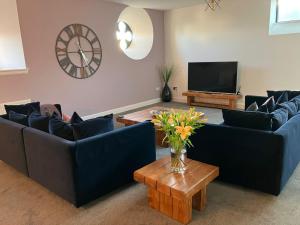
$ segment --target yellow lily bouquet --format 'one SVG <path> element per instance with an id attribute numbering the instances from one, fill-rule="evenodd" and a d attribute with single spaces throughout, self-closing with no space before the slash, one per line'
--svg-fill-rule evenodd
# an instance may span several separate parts
<path id="1" fill-rule="evenodd" d="M 171 111 L 162 111 L 158 114 L 154 116 L 152 123 L 165 133 L 165 137 L 162 142 L 166 141 L 170 145 L 171 149 L 171 167 L 172 171 L 177 172 L 184 172 L 184 155 L 186 151 L 185 148 L 187 146 L 193 146 L 190 137 L 195 131 L 198 128 L 202 127 L 204 122 L 207 120 L 204 117 L 204 113 L 195 111 L 195 108 L 190 108 L 190 111 L 176 111 L 172 109 Z"/>

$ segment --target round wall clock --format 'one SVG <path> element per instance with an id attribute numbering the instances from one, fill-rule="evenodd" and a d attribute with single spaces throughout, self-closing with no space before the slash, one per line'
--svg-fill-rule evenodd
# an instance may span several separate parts
<path id="1" fill-rule="evenodd" d="M 78 79 L 82 79 L 87 78 L 93 75 L 98 69 L 101 63 L 102 57 L 102 50 L 100 42 L 96 34 L 93 30 L 86 26 L 81 24 L 72 24 L 65 27 L 59 34 L 56 41 L 56 45 L 55 50 L 57 59 L 61 68 L 70 76 Z"/>

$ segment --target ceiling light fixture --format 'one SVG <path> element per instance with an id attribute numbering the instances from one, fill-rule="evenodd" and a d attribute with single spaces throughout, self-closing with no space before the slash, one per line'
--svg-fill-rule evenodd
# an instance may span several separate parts
<path id="1" fill-rule="evenodd" d="M 119 44 L 120 48 L 124 51 L 125 50 L 131 45 L 133 38 L 133 33 L 131 29 L 127 23 L 123 21 L 120 21 L 119 23 L 118 21 L 116 35 L 117 39 L 120 43 Z"/>
<path id="2" fill-rule="evenodd" d="M 205 0 L 207 4 L 207 6 L 205 10 L 211 9 L 211 10 L 215 11 L 217 7 L 218 8 L 219 7 L 220 9 L 220 1 L 222 0 Z"/>

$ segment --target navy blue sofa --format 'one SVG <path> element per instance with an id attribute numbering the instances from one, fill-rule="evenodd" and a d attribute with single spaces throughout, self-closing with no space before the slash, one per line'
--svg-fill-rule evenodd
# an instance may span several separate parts
<path id="1" fill-rule="evenodd" d="M 300 114 L 297 114 L 289 120 L 282 126 L 274 132 L 228 126 L 223 124 L 218 125 L 212 124 L 207 124 L 196 132 L 191 138 L 194 148 L 187 148 L 188 157 L 195 160 L 216 165 L 220 167 L 220 174 L 219 179 L 223 181 L 244 186 L 250 188 L 258 190 L 275 195 L 278 195 L 284 187 L 297 165 L 300 159 Z M 246 107 L 250 104 L 255 101 L 259 104 L 265 101 L 266 97 L 246 96 Z"/>
<path id="2" fill-rule="evenodd" d="M 0 118 L 0 137 L 4 136 L 4 138 L 0 138 L 0 160 L 6 162 L 47 188 L 71 203 L 78 207 L 95 199 L 124 185 L 133 181 L 133 172 L 138 169 L 156 160 L 155 147 L 155 132 L 152 123 L 146 122 L 122 128 L 109 132 L 74 142 L 66 140 L 32 128 L 17 125 L 16 123 Z M 6 133 L 15 138 L 6 139 Z"/>

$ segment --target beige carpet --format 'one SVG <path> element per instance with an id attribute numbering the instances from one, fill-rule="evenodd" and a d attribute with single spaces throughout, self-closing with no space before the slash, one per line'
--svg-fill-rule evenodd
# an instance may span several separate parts
<path id="1" fill-rule="evenodd" d="M 24 176 L 2 162 L 0 162 L 0 225 L 54 225 L 58 224 L 69 225 L 163 225 L 180 224 L 176 222 L 148 207 L 146 197 L 146 189 L 143 185 L 137 184 L 130 185 L 104 197 L 84 207 L 77 209 L 62 199 L 28 178 Z M 269 225 L 295 225 L 300 224 L 300 166 L 294 174 L 283 192 L 278 198 L 270 195 L 241 188 L 222 183 L 216 182 L 209 185 L 208 192 L 208 204 L 206 209 L 201 212 L 193 211 L 193 221 L 189 224 L 194 225 L 233 225 L 237 224 L 254 225 L 264 224 Z"/>

